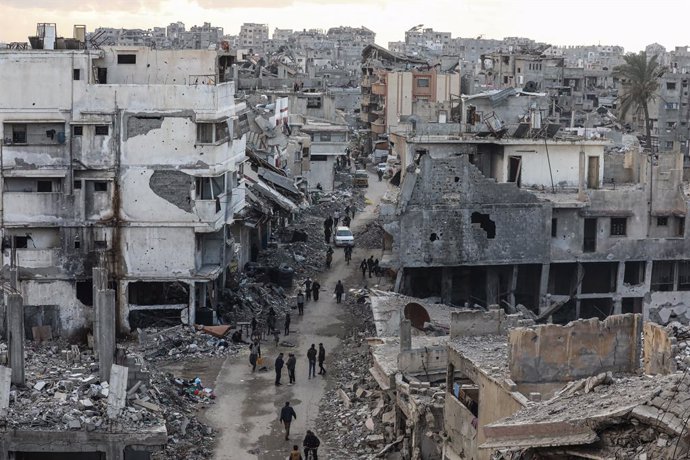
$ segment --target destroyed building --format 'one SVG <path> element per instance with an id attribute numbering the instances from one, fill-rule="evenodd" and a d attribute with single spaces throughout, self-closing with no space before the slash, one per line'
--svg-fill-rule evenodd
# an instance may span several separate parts
<path id="1" fill-rule="evenodd" d="M 91 270 L 101 254 L 106 254 L 111 286 L 117 291 L 117 325 L 120 332 L 162 321 L 194 323 L 196 311 L 214 305 L 240 241 L 233 239 L 232 227 L 242 225 L 233 216 L 244 207 L 244 188 L 240 167 L 245 158 L 245 138 L 237 116 L 243 105 L 236 105 L 234 83 L 225 80 L 226 56 L 215 51 L 169 51 L 121 47 L 82 51 L 55 49 L 55 41 L 46 35 L 43 49 L 22 51 L 0 50 L 0 76 L 4 95 L 0 104 L 2 174 L 0 186 L 4 277 L 12 264 L 19 269 L 19 290 L 23 294 L 28 325 L 49 325 L 60 336 L 82 335 L 91 326 L 93 304 Z"/>
<path id="2" fill-rule="evenodd" d="M 500 305 L 511 309 L 522 303 L 538 317 L 564 323 L 577 318 L 604 317 L 615 313 L 636 312 L 663 323 L 678 316 L 684 318 L 687 301 L 688 254 L 685 223 L 687 200 L 682 181 L 682 158 L 678 155 L 660 155 L 650 170 L 647 157 L 632 150 L 625 154 L 604 155 L 605 141 L 559 138 L 494 138 L 487 128 L 488 137 L 423 136 L 410 134 L 393 136 L 403 177 L 395 208 L 386 226 L 390 266 L 397 271 L 397 291 L 418 297 L 439 296 L 450 305 Z"/>
<path id="3" fill-rule="evenodd" d="M 687 441 L 682 439 L 683 427 L 678 415 L 684 389 L 681 374 L 654 377 L 640 375 L 642 321 L 640 315 L 616 315 L 601 321 L 595 319 L 574 321 L 565 326 L 551 325 L 532 327 L 515 327 L 501 310 L 453 313 L 448 350 L 448 367 L 444 416 L 446 434 L 443 459 L 501 459 L 530 458 L 534 459 L 579 458 L 682 458 L 689 453 Z M 659 360 L 661 351 L 644 345 L 645 360 Z"/>

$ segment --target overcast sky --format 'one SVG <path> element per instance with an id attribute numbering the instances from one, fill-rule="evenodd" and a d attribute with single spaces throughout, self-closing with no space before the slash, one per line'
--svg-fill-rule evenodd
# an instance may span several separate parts
<path id="1" fill-rule="evenodd" d="M 188 27 L 206 22 L 223 27 L 226 34 L 237 34 L 242 22 L 268 23 L 271 35 L 275 27 L 293 29 L 316 28 L 327 29 L 336 25 L 365 26 L 377 32 L 376 43 L 386 46 L 389 41 L 404 40 L 404 31 L 418 24 L 452 33 L 453 37 L 469 37 L 502 38 L 508 36 L 520 36 L 559 45 L 570 44 L 589 45 L 593 44 L 622 45 L 628 51 L 638 51 L 654 41 L 669 49 L 690 44 L 690 36 L 687 32 L 687 19 L 690 14 L 690 3 L 685 0 L 605 0 L 520 0 L 296 0 L 113 0 L 105 1 L 83 0 L 0 0 L 0 41 L 27 41 L 27 35 L 33 35 L 37 22 L 56 22 L 59 36 L 71 37 L 73 24 L 86 24 L 88 32 L 98 27 L 150 28 L 181 20 Z"/>

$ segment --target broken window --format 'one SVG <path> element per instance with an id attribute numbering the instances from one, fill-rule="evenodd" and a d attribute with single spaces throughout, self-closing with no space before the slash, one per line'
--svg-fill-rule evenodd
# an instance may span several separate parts
<path id="1" fill-rule="evenodd" d="M 496 229 L 495 222 L 490 219 L 490 214 L 484 214 L 477 212 L 473 212 L 471 218 L 471 224 L 478 224 L 481 229 L 484 230 L 488 239 L 494 239 L 496 234 Z"/>
<path id="2" fill-rule="evenodd" d="M 72 135 L 75 136 L 82 136 L 83 134 L 83 126 L 79 125 L 76 125 L 72 126 Z"/>
<path id="3" fill-rule="evenodd" d="M 320 141 L 325 142 L 330 142 L 331 140 L 331 134 L 329 133 L 321 133 L 320 136 Z"/>
<path id="4" fill-rule="evenodd" d="M 627 225 L 627 218 L 611 218 L 610 229 L 610 236 L 625 236 L 627 231 L 626 227 Z"/>
<path id="5" fill-rule="evenodd" d="M 308 97 L 307 100 L 307 108 L 321 108 L 321 97 Z"/>
<path id="6" fill-rule="evenodd" d="M 197 123 L 197 142 L 202 143 L 213 143 L 214 127 L 214 123 Z"/>
<path id="7" fill-rule="evenodd" d="M 557 218 L 552 218 L 551 225 L 551 236 L 555 238 L 556 236 L 557 238 L 557 222 L 558 222 Z"/>
<path id="8" fill-rule="evenodd" d="M 586 263 L 582 264 L 583 274 L 581 286 L 581 291 L 583 294 L 608 293 L 616 292 L 616 285 L 618 264 L 610 262 L 597 262 L 593 263 Z"/>
<path id="9" fill-rule="evenodd" d="M 215 123 L 215 142 L 221 142 L 229 139 L 230 135 L 229 134 L 229 129 L 227 121 L 222 121 L 224 122 Z"/>
<path id="10" fill-rule="evenodd" d="M 646 266 L 646 261 L 626 261 L 624 268 L 624 283 L 630 285 L 639 285 L 644 283 Z"/>
<path id="11" fill-rule="evenodd" d="M 642 298 L 622 298 L 622 314 L 631 313 L 639 313 L 639 314 L 643 313 L 642 306 Z"/>
<path id="12" fill-rule="evenodd" d="M 674 269 L 675 263 L 672 261 L 654 261 L 653 264 L 652 270 L 651 291 L 672 291 L 674 287 Z"/>
<path id="13" fill-rule="evenodd" d="M 17 144 L 23 144 L 27 143 L 27 124 L 10 124 L 5 126 L 5 132 L 8 133 L 6 138 L 6 143 Z"/>
<path id="14" fill-rule="evenodd" d="M 81 80 L 80 75 L 80 69 L 73 69 L 73 81 L 74 79 L 76 81 Z"/>
<path id="15" fill-rule="evenodd" d="M 682 291 L 690 291 L 690 261 L 686 260 L 681 260 L 683 261 L 678 261 L 678 286 L 677 290 Z"/>
<path id="16" fill-rule="evenodd" d="M 28 247 L 28 243 L 29 237 L 27 236 L 14 236 L 15 243 L 15 247 L 19 249 L 29 248 Z"/>
<path id="17" fill-rule="evenodd" d="M 83 304 L 87 306 L 93 306 L 93 280 L 86 280 L 84 281 L 77 281 L 75 286 L 76 296 L 79 301 Z"/>
<path id="18" fill-rule="evenodd" d="M 38 180 L 37 183 L 37 192 L 42 193 L 51 193 L 53 190 L 53 184 L 51 180 Z"/>
<path id="19" fill-rule="evenodd" d="M 106 181 L 95 181 L 94 184 L 94 191 L 97 192 L 107 192 L 108 190 L 108 182 Z"/>
<path id="20" fill-rule="evenodd" d="M 596 242 L 597 220 L 596 218 L 586 218 L 584 222 L 583 252 L 596 252 Z"/>
<path id="21" fill-rule="evenodd" d="M 676 83 L 674 82 L 666 82 L 666 89 L 669 91 L 675 91 L 676 89 Z"/>
<path id="22" fill-rule="evenodd" d="M 428 78 L 418 78 L 417 81 L 417 85 L 415 86 L 422 88 L 428 88 L 430 85 L 430 79 Z"/>
<path id="23" fill-rule="evenodd" d="M 668 217 L 664 216 L 662 217 L 657 217 L 656 222 L 658 227 L 664 227 L 668 226 Z"/>
<path id="24" fill-rule="evenodd" d="M 102 67 L 98 67 L 100 68 L 97 68 L 97 74 L 96 83 L 101 84 L 106 84 L 107 82 L 107 68 Z"/>
<path id="25" fill-rule="evenodd" d="M 80 180 L 74 180 L 73 183 L 73 188 L 76 190 L 78 190 L 82 188 L 82 181 Z"/>
<path id="26" fill-rule="evenodd" d="M 136 64 L 136 54 L 118 54 L 117 59 L 117 63 L 120 64 Z"/>
<path id="27" fill-rule="evenodd" d="M 107 125 L 96 125 L 95 128 L 95 134 L 98 135 L 108 135 L 109 133 L 109 126 Z"/>
<path id="28" fill-rule="evenodd" d="M 677 231 L 676 235 L 680 237 L 683 237 L 685 232 L 685 217 L 677 217 Z"/>

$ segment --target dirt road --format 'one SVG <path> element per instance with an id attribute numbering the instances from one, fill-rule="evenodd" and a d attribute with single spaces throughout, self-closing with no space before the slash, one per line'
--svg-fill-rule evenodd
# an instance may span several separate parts
<path id="1" fill-rule="evenodd" d="M 292 314 L 291 334 L 284 338 L 295 344 L 294 348 L 280 346 L 276 348 L 271 342 L 262 342 L 262 352 L 270 368 L 267 372 L 252 373 L 248 361 L 248 351 L 227 358 L 221 367 L 215 385 L 217 401 L 207 412 L 205 418 L 220 432 L 214 458 L 221 460 L 240 459 L 285 460 L 293 444 L 301 445 L 306 429 L 314 429 L 319 409 L 319 402 L 323 395 L 328 375 L 309 379 L 306 352 L 311 344 L 323 343 L 327 352 L 326 366 L 328 370 L 328 354 L 340 344 L 339 337 L 346 333 L 345 315 L 341 305 L 336 304 L 333 291 L 338 279 L 345 280 L 357 269 L 356 262 L 369 255 L 370 251 L 355 248 L 351 265 L 347 266 L 344 261 L 342 250 L 336 251 L 332 268 L 324 272 L 318 279 L 322 286 L 321 296 L 318 302 L 306 303 L 304 317 Z M 352 224 L 353 230 L 361 227 L 376 217 L 377 206 L 387 187 L 387 182 L 379 182 L 375 174 L 370 174 L 370 183 L 366 196 L 370 203 L 365 210 L 357 214 Z M 296 385 L 288 386 L 287 370 L 283 371 L 282 386 L 274 386 L 273 363 L 279 352 L 295 354 L 297 358 Z M 289 400 L 297 414 L 297 420 L 292 423 L 290 441 L 285 441 L 283 428 L 278 419 L 279 410 Z M 323 443 L 318 452 L 328 459 L 328 446 Z"/>

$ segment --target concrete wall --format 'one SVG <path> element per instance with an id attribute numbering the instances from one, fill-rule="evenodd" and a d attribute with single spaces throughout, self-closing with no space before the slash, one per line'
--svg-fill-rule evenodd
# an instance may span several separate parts
<path id="1" fill-rule="evenodd" d="M 516 328 L 509 331 L 509 364 L 511 377 L 516 383 L 527 382 L 533 383 L 546 382 L 566 382 L 608 371 L 619 372 L 634 372 L 639 368 L 640 351 L 640 335 L 642 331 L 642 315 L 627 314 L 611 316 L 603 321 L 597 319 L 579 320 L 564 326 L 550 324 L 531 328 Z"/>
<path id="2" fill-rule="evenodd" d="M 671 321 L 677 321 L 683 324 L 690 324 L 690 291 L 667 291 L 665 292 L 651 292 L 646 294 L 644 298 L 644 308 L 646 319 L 661 324 L 666 324 Z"/>
<path id="3" fill-rule="evenodd" d="M 450 393 L 446 393 L 444 408 L 444 428 L 449 438 L 447 442 L 448 448 L 465 460 L 475 460 L 479 458 L 477 455 L 477 429 L 473 427 L 471 423 L 474 416 L 467 408 Z"/>
<path id="4" fill-rule="evenodd" d="M 157 227 L 128 227 L 121 230 L 121 249 L 123 255 L 124 273 L 132 277 L 150 277 L 168 279 L 191 276 L 195 269 L 195 249 L 193 228 Z"/>
<path id="5" fill-rule="evenodd" d="M 522 315 L 506 315 L 503 309 L 497 308 L 493 308 L 488 311 L 479 310 L 455 311 L 451 312 L 450 339 L 468 336 L 501 335 L 507 334 L 508 330 L 519 325 L 523 320 Z"/>
<path id="6" fill-rule="evenodd" d="M 320 183 L 324 191 L 332 191 L 334 187 L 334 170 L 336 158 L 336 155 L 327 155 L 326 161 L 310 161 L 310 169 L 307 173 L 310 189 L 316 190 L 316 185 Z"/>
<path id="7" fill-rule="evenodd" d="M 676 343 L 676 339 L 669 336 L 664 327 L 654 323 L 649 322 L 645 322 L 644 327 L 643 354 L 643 365 L 645 374 L 653 375 L 660 374 L 667 374 L 675 372 L 677 368 L 674 357 L 677 351 Z"/>
<path id="8" fill-rule="evenodd" d="M 439 346 L 437 347 L 428 347 L 403 351 L 398 354 L 398 368 L 409 374 L 423 373 L 430 372 L 434 372 L 446 369 L 448 361 L 447 346 Z"/>
<path id="9" fill-rule="evenodd" d="M 498 184 L 486 178 L 463 156 L 433 159 L 427 155 L 422 158 L 420 175 L 407 174 L 402 185 L 400 232 L 397 238 L 401 264 L 406 267 L 471 265 L 477 263 L 487 264 L 526 263 L 540 263 L 548 259 L 549 236 L 547 225 L 550 221 L 550 208 L 548 204 L 540 203 L 533 194 L 519 190 L 514 184 Z M 531 222 L 530 238 L 526 239 L 514 229 L 523 222 Z M 483 224 L 476 219 L 491 221 Z M 491 235 L 491 226 L 496 234 Z"/>

